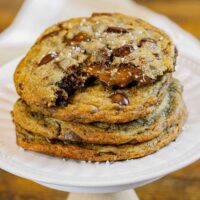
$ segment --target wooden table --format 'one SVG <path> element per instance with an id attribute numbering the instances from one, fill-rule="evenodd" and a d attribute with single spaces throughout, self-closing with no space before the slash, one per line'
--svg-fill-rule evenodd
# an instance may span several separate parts
<path id="1" fill-rule="evenodd" d="M 136 189 L 137 192 L 141 200 L 200 200 L 200 160 L 190 166 L 169 175 L 159 180 L 140 188 Z M 188 31 L 195 35 L 196 37 L 200 38 L 200 0 L 136 0 L 137 2 L 142 4 L 148 7 L 157 12 L 164 14 L 173 20 L 178 24 Z M 66 193 L 46 188 L 35 183 L 31 181 L 23 179 L 8 173 L 0 169 L 0 200 L 62 200 L 66 199 L 67 194 Z M 17 12 L 24 0 L 0 0 L 0 32 L 4 29 L 11 23 Z"/>

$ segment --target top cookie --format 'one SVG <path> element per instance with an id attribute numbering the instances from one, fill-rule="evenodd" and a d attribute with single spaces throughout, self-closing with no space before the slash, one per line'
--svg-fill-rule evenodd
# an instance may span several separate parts
<path id="1" fill-rule="evenodd" d="M 88 84 L 96 79 L 109 86 L 125 87 L 131 84 L 148 84 L 153 82 L 160 76 L 168 72 L 173 72 L 176 59 L 176 50 L 174 45 L 170 38 L 165 33 L 140 19 L 127 16 L 120 14 L 96 13 L 88 18 L 77 18 L 59 23 L 51 27 L 44 32 L 17 67 L 14 78 L 17 91 L 20 96 L 29 104 L 36 104 L 45 107 L 59 106 L 59 100 L 62 96 L 62 103 L 67 100 L 69 95 L 73 94 L 77 90 L 88 85 Z"/>

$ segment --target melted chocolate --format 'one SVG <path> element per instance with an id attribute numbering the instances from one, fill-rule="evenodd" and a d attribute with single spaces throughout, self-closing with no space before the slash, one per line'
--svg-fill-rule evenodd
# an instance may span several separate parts
<path id="1" fill-rule="evenodd" d="M 97 63 L 101 64 L 102 65 L 109 65 L 112 61 L 112 55 L 110 49 L 106 47 L 103 48 L 99 50 L 98 55 L 96 59 L 97 59 Z"/>
<path id="2" fill-rule="evenodd" d="M 157 42 L 153 39 L 151 38 L 143 38 L 145 39 L 141 39 L 138 45 L 138 47 L 142 47 L 146 42 L 155 43 Z"/>
<path id="3" fill-rule="evenodd" d="M 122 106 L 123 105 L 128 105 L 129 103 L 129 101 L 127 97 L 124 93 L 116 93 L 114 94 L 113 94 L 110 96 L 109 97 L 113 103 L 116 103 Z"/>
<path id="4" fill-rule="evenodd" d="M 110 33 L 122 33 L 120 34 L 124 33 L 122 34 L 127 33 L 128 33 L 128 30 L 124 28 L 120 27 L 108 27 L 105 31 L 105 32 Z"/>
<path id="5" fill-rule="evenodd" d="M 66 106 L 68 102 L 67 99 L 68 101 L 68 96 L 64 95 L 62 90 L 57 90 L 55 93 L 57 97 L 56 100 L 56 104 L 55 102 L 56 106 Z"/>
<path id="6" fill-rule="evenodd" d="M 53 60 L 54 59 L 58 56 L 58 53 L 56 52 L 52 52 L 44 56 L 41 60 L 38 65 L 40 66 L 44 64 L 46 64 Z"/>
<path id="7" fill-rule="evenodd" d="M 80 32 L 71 39 L 69 39 L 65 38 L 65 41 L 63 42 L 65 42 L 69 45 L 74 45 L 78 44 L 83 41 L 90 41 L 91 39 L 91 38 L 87 33 L 83 32 Z"/>
<path id="8" fill-rule="evenodd" d="M 131 82 L 135 81 L 140 82 L 138 83 L 142 85 L 146 84 L 151 83 L 154 81 L 146 76 L 145 75 L 142 67 L 136 66 L 130 63 L 122 63 L 118 66 L 113 65 L 110 66 L 93 63 L 93 64 L 89 66 L 85 66 L 83 69 L 83 71 L 90 75 L 91 75 L 98 78 L 98 79 L 106 84 L 106 85 L 111 86 L 116 85 L 114 86 L 124 87 L 131 83 Z"/>
<path id="9" fill-rule="evenodd" d="M 153 53 L 154 56 L 159 59 L 159 57 L 160 57 L 158 53 Z"/>
<path id="10" fill-rule="evenodd" d="M 130 45 L 124 45 L 124 46 L 114 49 L 112 55 L 118 57 L 123 57 L 129 54 L 130 54 L 133 49 L 134 48 Z"/>
<path id="11" fill-rule="evenodd" d="M 66 71 L 66 75 L 62 80 L 62 81 L 58 83 L 58 87 L 59 87 L 65 90 L 69 94 L 71 94 L 76 90 L 82 87 L 84 83 L 85 83 L 87 78 L 87 74 L 81 71 L 80 68 L 74 65 L 70 66 L 69 66 Z"/>
<path id="12" fill-rule="evenodd" d="M 40 40 L 41 41 L 50 37 L 57 36 L 58 35 L 60 31 L 58 30 L 51 32 L 43 36 L 42 37 Z"/>

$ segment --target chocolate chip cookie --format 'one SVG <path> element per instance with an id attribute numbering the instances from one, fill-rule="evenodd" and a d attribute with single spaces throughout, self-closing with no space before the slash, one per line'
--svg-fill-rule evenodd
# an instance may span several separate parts
<path id="1" fill-rule="evenodd" d="M 13 117 L 16 128 L 17 144 L 25 149 L 60 157 L 91 161 L 116 161 L 142 157 L 155 152 L 175 139 L 180 132 L 187 116 L 187 111 L 182 96 L 182 85 L 171 76 L 175 69 L 177 53 L 176 47 L 169 36 L 161 30 L 140 19 L 116 13 L 93 13 L 91 17 L 74 18 L 54 25 L 44 31 L 16 68 L 14 75 L 14 82 L 20 98 L 15 104 L 13 111 Z"/>
<path id="2" fill-rule="evenodd" d="M 96 80 L 108 87 L 126 88 L 132 85 L 147 85 L 154 82 L 161 76 L 168 72 L 173 72 L 176 59 L 176 48 L 169 36 L 159 29 L 140 19 L 119 14 L 94 13 L 91 17 L 85 18 L 77 18 L 59 23 L 47 29 L 39 38 L 18 66 L 15 72 L 14 80 L 18 94 L 25 100 L 29 106 L 36 105 L 42 108 L 62 107 L 68 105 L 68 100 L 75 92 L 85 88 Z M 120 95 L 113 97 L 113 105 L 120 100 L 120 104 L 128 104 L 128 101 Z M 91 108 L 83 112 L 91 112 Z"/>
<path id="3" fill-rule="evenodd" d="M 148 155 L 157 151 L 168 144 L 176 139 L 180 132 L 185 121 L 187 113 L 185 107 L 183 113 L 180 118 L 179 123 L 173 125 L 165 130 L 157 137 L 149 141 L 137 144 L 125 144 L 116 146 L 110 145 L 102 145 L 104 146 L 99 145 L 80 143 L 71 142 L 59 140 L 53 141 L 47 141 L 45 137 L 33 134 L 17 126 L 17 144 L 25 149 L 47 154 L 64 158 L 71 158 L 79 160 L 94 161 L 111 161 L 124 160 L 142 157 Z"/>
<path id="4" fill-rule="evenodd" d="M 15 123 L 22 127 L 22 128 L 35 134 L 43 136 L 51 140 L 60 139 L 58 140 L 81 142 L 81 143 L 104 144 L 112 144 L 116 145 L 127 143 L 139 143 L 150 140 L 156 137 L 162 133 L 165 129 L 169 127 L 176 122 L 178 123 L 179 119 L 182 114 L 184 104 L 182 100 L 182 89 L 180 83 L 176 80 L 172 78 L 167 94 L 161 103 L 154 112 L 148 115 L 143 118 L 129 122 L 121 124 L 110 124 L 95 122 L 97 123 L 83 124 L 79 123 L 67 122 L 48 117 L 38 113 L 32 112 L 30 107 L 25 104 L 25 102 L 20 99 L 16 103 L 13 110 L 14 119 Z"/>
<path id="5" fill-rule="evenodd" d="M 68 102 L 69 102 L 66 106 L 50 108 L 44 108 L 40 106 L 35 105 L 31 105 L 32 110 L 38 112 L 42 113 L 45 115 L 65 121 L 70 121 L 82 123 L 100 122 L 109 123 L 123 123 L 131 121 L 147 115 L 154 111 L 166 95 L 168 86 L 171 79 L 171 74 L 167 74 L 163 76 L 153 84 L 148 85 L 144 86 L 136 86 L 123 88 L 115 88 L 115 89 L 108 87 L 108 88 L 103 85 L 98 83 L 87 87 L 81 90 L 83 91 L 78 91 L 73 95 L 68 98 Z"/>

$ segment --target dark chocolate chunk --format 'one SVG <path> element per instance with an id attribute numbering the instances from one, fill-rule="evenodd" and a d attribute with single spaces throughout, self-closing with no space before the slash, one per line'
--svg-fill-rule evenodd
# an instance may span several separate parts
<path id="1" fill-rule="evenodd" d="M 68 102 L 67 103 L 68 96 L 66 96 L 62 90 L 57 90 L 55 93 L 57 97 L 56 100 L 56 104 L 55 102 L 56 106 L 66 106 Z"/>
<path id="2" fill-rule="evenodd" d="M 111 55 L 112 57 L 111 52 L 111 50 L 109 48 L 105 47 L 101 49 L 100 49 L 96 58 L 96 63 L 97 63 L 103 66 L 107 66 L 107 65 L 111 64 L 112 60 Z"/>
<path id="3" fill-rule="evenodd" d="M 128 30 L 124 28 L 120 27 L 108 27 L 105 31 L 105 32 L 110 33 L 128 33 Z"/>
<path id="4" fill-rule="evenodd" d="M 146 76 L 144 73 L 143 67 L 133 65 L 132 63 L 122 63 L 118 65 L 105 65 L 107 64 L 102 65 L 97 63 L 93 63 L 90 65 L 85 66 L 82 70 L 91 76 L 97 77 L 100 81 L 104 82 L 106 85 L 110 86 L 114 86 L 125 87 L 129 84 L 134 81 L 137 81 L 140 85 L 151 84 L 153 80 Z"/>
<path id="5" fill-rule="evenodd" d="M 133 49 L 134 48 L 130 45 L 124 45 L 124 46 L 114 49 L 112 55 L 118 57 L 123 57 L 129 54 L 130 54 Z"/>
<path id="6" fill-rule="evenodd" d="M 142 47 L 146 42 L 155 43 L 157 42 L 153 39 L 151 38 L 144 38 L 143 40 L 142 38 L 137 46 L 140 47 Z"/>
<path id="7" fill-rule="evenodd" d="M 19 83 L 19 85 L 18 85 L 21 91 L 22 89 L 23 91 L 24 85 L 23 83 Z"/>
<path id="8" fill-rule="evenodd" d="M 69 45 L 73 45 L 78 44 L 83 41 L 90 41 L 91 39 L 91 38 L 87 33 L 83 32 L 80 32 L 71 39 L 65 38 L 64 42 L 68 43 L 66 44 Z"/>
<path id="9" fill-rule="evenodd" d="M 52 52 L 44 56 L 41 60 L 38 65 L 40 66 L 44 64 L 46 64 L 53 60 L 54 59 L 58 56 L 58 53 L 56 52 Z"/>
<path id="10" fill-rule="evenodd" d="M 159 59 L 160 57 L 161 56 L 157 53 L 153 53 L 154 56 Z"/>
<path id="11" fill-rule="evenodd" d="M 41 41 L 50 37 L 57 36 L 59 34 L 60 30 L 56 30 L 56 31 L 51 32 L 43 36 L 42 37 L 40 40 Z"/>
<path id="12" fill-rule="evenodd" d="M 58 87 L 59 87 L 65 90 L 68 94 L 72 94 L 76 90 L 82 87 L 87 79 L 87 74 L 81 71 L 80 67 L 73 65 L 71 66 L 69 66 L 66 71 L 66 76 L 58 83 Z"/>
<path id="13" fill-rule="evenodd" d="M 120 105 L 128 105 L 129 103 L 129 101 L 126 95 L 127 94 L 121 93 L 114 93 L 116 94 L 112 94 L 112 95 L 108 97 L 113 101 L 111 102 L 116 103 Z"/>

